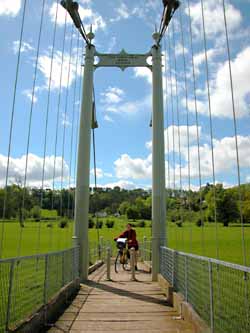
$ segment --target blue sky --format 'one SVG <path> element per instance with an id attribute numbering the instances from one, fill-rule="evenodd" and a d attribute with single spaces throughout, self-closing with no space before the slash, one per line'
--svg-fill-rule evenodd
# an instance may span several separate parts
<path id="1" fill-rule="evenodd" d="M 98 68 L 95 73 L 95 84 L 98 128 L 96 132 L 98 183 L 103 186 L 119 185 L 126 188 L 144 187 L 151 188 L 151 130 L 149 126 L 151 115 L 151 71 L 145 68 L 121 70 L 112 68 Z M 9 180 L 24 179 L 26 159 L 29 118 L 32 109 L 31 136 L 27 168 L 27 185 L 40 186 L 42 180 L 45 126 L 55 17 L 57 5 L 55 0 L 45 0 L 44 15 L 33 103 L 31 108 L 31 98 L 37 51 L 37 44 L 43 0 L 27 1 L 23 39 L 14 113 L 13 137 L 11 146 Z M 64 33 L 65 11 L 59 6 L 57 21 L 52 73 L 45 166 L 45 186 L 52 186 L 54 174 L 56 186 L 60 187 L 62 159 L 63 155 L 63 186 L 74 183 L 75 153 L 81 82 L 82 39 L 77 52 L 78 35 L 67 17 L 62 83 L 60 91 L 60 79 Z M 231 96 L 222 5 L 222 1 L 204 0 L 212 115 L 214 139 L 215 169 L 216 180 L 229 186 L 237 183 L 235 142 Z M 80 13 L 87 31 L 91 22 L 96 36 L 94 42 L 98 52 L 117 53 L 124 49 L 129 53 L 145 53 L 149 51 L 153 42 L 151 37 L 155 24 L 159 24 L 162 5 L 161 0 L 146 0 L 142 1 L 122 0 L 118 1 L 80 0 Z M 163 70 L 164 77 L 166 162 L 166 183 L 177 188 L 180 184 L 179 155 L 181 158 L 182 185 L 186 189 L 188 185 L 188 168 L 185 84 L 185 74 L 183 64 L 183 50 L 179 11 L 172 22 L 166 39 L 167 53 L 163 42 L 163 58 L 167 65 Z M 242 182 L 250 182 L 250 118 L 250 41 L 249 36 L 250 0 L 226 0 L 226 13 L 228 23 L 234 85 L 235 106 L 237 117 L 238 141 Z M 20 31 L 24 0 L 0 0 L 0 32 L 2 37 L 0 45 L 1 95 L 0 129 L 0 185 L 5 183 L 10 124 Z M 191 0 L 191 11 L 195 72 L 201 159 L 201 183 L 212 182 L 212 162 L 204 48 L 200 0 Z M 187 1 L 183 1 L 181 11 L 183 26 L 188 98 L 190 146 L 190 164 L 192 188 L 196 189 L 199 184 L 197 137 L 193 87 L 192 63 L 188 22 Z M 59 114 L 57 147 L 56 142 L 57 114 Z M 178 111 L 180 122 L 179 130 L 177 124 Z M 177 78 L 178 97 L 176 97 L 176 80 Z M 174 54 L 176 58 L 176 73 L 174 66 Z M 65 146 L 62 145 L 65 130 Z M 173 133 L 175 138 L 175 146 L 172 141 Z M 61 97 L 58 109 L 59 91 Z M 179 132 L 181 155 L 179 153 Z M 172 101 L 174 114 L 172 118 Z"/>

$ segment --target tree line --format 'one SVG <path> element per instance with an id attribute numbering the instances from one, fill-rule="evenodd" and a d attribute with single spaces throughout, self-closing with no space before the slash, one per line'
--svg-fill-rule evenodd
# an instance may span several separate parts
<path id="1" fill-rule="evenodd" d="M 185 222 L 194 222 L 199 226 L 206 222 L 214 223 L 216 217 L 218 222 L 222 223 L 226 226 L 230 223 L 239 223 L 242 211 L 243 223 L 250 223 L 250 184 L 245 184 L 240 187 L 224 188 L 222 184 L 215 185 L 207 184 L 199 190 L 201 191 L 191 191 L 166 189 L 166 197 L 167 219 L 171 222 L 176 223 L 179 227 Z M 58 190 L 31 188 L 24 188 L 19 184 L 14 184 L 0 190 L 0 218 L 4 215 L 5 219 L 18 219 L 22 225 L 26 219 L 32 216 L 37 217 L 40 208 L 50 211 L 56 211 L 58 216 L 65 217 L 72 219 L 74 215 L 74 202 L 75 190 L 74 188 Z M 126 215 L 128 219 L 135 220 L 151 220 L 152 198 L 151 191 L 147 191 L 142 189 L 128 190 L 117 187 L 113 188 L 90 188 L 90 209 L 89 213 L 93 215 L 97 212 L 104 212 L 108 215 L 118 214 Z"/>

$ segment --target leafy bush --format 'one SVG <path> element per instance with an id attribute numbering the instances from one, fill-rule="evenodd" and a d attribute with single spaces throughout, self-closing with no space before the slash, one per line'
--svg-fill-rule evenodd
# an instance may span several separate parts
<path id="1" fill-rule="evenodd" d="M 65 218 L 61 220 L 60 221 L 58 226 L 63 229 L 64 228 L 68 227 L 68 224 L 69 222 L 67 218 Z"/>
<path id="2" fill-rule="evenodd" d="M 103 226 L 103 221 L 99 220 L 96 222 L 96 229 L 101 229 Z"/>
<path id="3" fill-rule="evenodd" d="M 39 206 L 34 206 L 31 210 L 31 215 L 34 217 L 32 218 L 39 219 L 41 218 L 41 210 Z"/>
<path id="4" fill-rule="evenodd" d="M 107 220 L 106 223 L 107 228 L 113 228 L 115 223 L 113 220 Z"/>
<path id="5" fill-rule="evenodd" d="M 176 221 L 176 226 L 180 228 L 184 225 L 183 224 L 182 221 L 178 221 L 177 223 Z"/>
<path id="6" fill-rule="evenodd" d="M 90 218 L 88 223 L 88 227 L 91 229 L 94 228 L 95 224 L 93 220 Z"/>
<path id="7" fill-rule="evenodd" d="M 47 228 L 53 228 L 53 224 L 52 223 L 48 223 L 47 226 Z"/>
<path id="8" fill-rule="evenodd" d="M 146 226 L 146 225 L 145 221 L 140 221 L 137 226 L 143 228 Z"/>
<path id="9" fill-rule="evenodd" d="M 196 222 L 196 226 L 200 227 L 203 226 L 203 223 L 201 219 L 199 217 Z"/>

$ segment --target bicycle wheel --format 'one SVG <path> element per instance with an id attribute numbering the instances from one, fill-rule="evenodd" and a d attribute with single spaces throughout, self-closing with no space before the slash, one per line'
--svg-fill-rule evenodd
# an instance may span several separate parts
<path id="1" fill-rule="evenodd" d="M 120 255 L 121 255 L 119 251 L 118 251 L 115 261 L 115 266 L 114 264 L 115 270 L 115 272 L 118 273 L 120 269 L 121 264 L 120 261 Z"/>
<path id="2" fill-rule="evenodd" d="M 124 258 L 124 263 L 122 264 L 123 270 L 128 271 L 130 270 L 130 257 L 128 251 L 128 249 L 126 253 L 125 251 L 123 254 Z"/>

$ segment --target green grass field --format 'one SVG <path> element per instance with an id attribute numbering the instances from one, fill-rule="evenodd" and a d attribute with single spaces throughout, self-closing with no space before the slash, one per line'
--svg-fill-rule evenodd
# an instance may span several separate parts
<path id="1" fill-rule="evenodd" d="M 22 234 L 21 248 L 20 255 L 28 255 L 48 252 L 59 250 L 71 247 L 71 238 L 73 230 L 73 223 L 71 222 L 68 228 L 62 229 L 58 227 L 58 222 L 54 221 L 52 229 L 47 227 L 48 222 L 40 222 L 40 246 L 38 250 L 39 222 L 25 222 L 25 228 L 20 229 L 18 222 L 6 222 L 4 225 L 4 246 L 3 257 L 14 257 L 18 255 L 18 250 L 21 230 Z M 170 222 L 168 229 L 168 246 L 185 252 L 189 252 L 210 257 L 216 257 L 216 236 L 214 224 L 206 224 L 202 229 L 193 224 L 184 223 L 184 227 L 179 228 Z M 219 258 L 222 260 L 243 264 L 242 255 L 242 231 L 240 226 L 223 227 L 220 223 L 218 226 L 218 242 Z M 115 222 L 114 228 L 109 229 L 105 226 L 106 218 L 102 219 L 105 225 L 99 231 L 104 240 L 111 240 L 121 232 L 123 231 L 128 219 L 120 217 L 121 218 L 112 218 Z M 140 241 L 145 236 L 149 239 L 151 236 L 151 228 L 148 221 L 146 228 L 136 228 L 137 236 Z M 250 228 L 245 227 L 245 239 L 247 259 L 248 266 L 250 263 Z M 90 242 L 97 242 L 97 229 L 89 229 L 89 238 Z M 0 233 L 2 226 L 0 225 Z"/>

